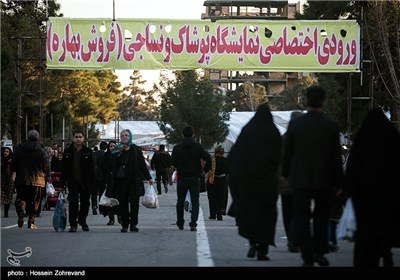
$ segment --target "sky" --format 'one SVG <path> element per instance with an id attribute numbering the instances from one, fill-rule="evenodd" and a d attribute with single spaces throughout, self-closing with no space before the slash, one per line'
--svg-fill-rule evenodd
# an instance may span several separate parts
<path id="1" fill-rule="evenodd" d="M 201 19 L 201 14 L 206 12 L 206 7 L 203 5 L 205 0 L 114 0 L 115 6 L 115 19 L 122 18 L 151 18 L 174 19 Z M 61 5 L 60 11 L 65 17 L 76 18 L 113 18 L 113 0 L 57 0 Z M 145 88 L 147 90 L 151 89 L 154 82 L 157 82 L 159 75 L 159 70 L 141 70 L 142 78 L 147 81 Z M 129 76 L 132 75 L 133 70 L 115 70 L 115 73 L 118 77 L 123 87 L 129 85 Z"/>

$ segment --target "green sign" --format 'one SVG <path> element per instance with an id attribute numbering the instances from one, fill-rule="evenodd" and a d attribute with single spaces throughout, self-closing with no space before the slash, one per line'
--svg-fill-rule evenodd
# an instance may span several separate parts
<path id="1" fill-rule="evenodd" d="M 265 20 L 223 20 L 212 22 L 197 20 L 137 19 L 119 19 L 115 21 L 108 19 L 79 19 L 54 17 L 49 20 L 47 34 L 47 69 L 54 69 L 171 69 L 185 70 L 202 68 L 219 70 L 285 72 L 360 72 L 360 27 L 356 21 L 340 20 L 333 21 Z"/>

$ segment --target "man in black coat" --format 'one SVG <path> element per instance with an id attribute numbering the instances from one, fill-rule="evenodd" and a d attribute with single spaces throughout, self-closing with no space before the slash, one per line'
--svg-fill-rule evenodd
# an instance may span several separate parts
<path id="1" fill-rule="evenodd" d="M 90 192 L 94 186 L 95 178 L 94 173 L 93 154 L 92 150 L 84 145 L 84 136 L 83 131 L 79 130 L 73 131 L 73 144 L 65 149 L 63 157 L 63 177 L 68 187 L 69 213 L 70 232 L 76 232 L 78 222 L 81 226 L 83 231 L 89 231 L 89 228 L 86 222 L 90 205 Z"/>
<path id="2" fill-rule="evenodd" d="M 151 160 L 151 169 L 155 170 L 156 172 L 156 178 L 158 195 L 161 195 L 161 182 L 162 180 L 164 186 L 165 192 L 166 193 L 168 192 L 168 188 L 167 184 L 168 178 L 168 173 L 169 169 L 171 166 L 171 155 L 166 151 L 165 150 L 165 145 L 160 145 L 159 147 L 159 151 L 155 152 Z"/>
<path id="3" fill-rule="evenodd" d="M 295 243 L 299 245 L 304 263 L 303 266 L 313 266 L 315 261 L 321 266 L 328 266 L 329 262 L 323 255 L 329 252 L 328 246 L 327 233 L 330 210 L 335 189 L 342 184 L 343 176 L 341 161 L 341 150 L 339 138 L 339 131 L 337 123 L 329 119 L 322 113 L 322 109 L 326 94 L 324 89 L 319 86 L 312 86 L 307 89 L 306 96 L 309 110 L 307 114 L 293 120 L 289 124 L 284 145 L 284 150 L 282 166 L 282 176 L 288 179 L 289 186 L 293 191 L 293 208 L 291 230 Z M 311 213 L 311 203 L 313 199 L 313 210 Z M 310 219 L 314 228 L 311 230 Z"/>
<path id="4" fill-rule="evenodd" d="M 178 199 L 176 207 L 177 211 L 177 220 L 176 224 L 180 230 L 184 230 L 184 204 L 187 192 L 190 192 L 192 206 L 191 221 L 189 224 L 191 231 L 197 231 L 197 223 L 199 212 L 199 202 L 200 182 L 203 171 L 208 173 L 211 163 L 211 156 L 204 150 L 202 146 L 193 139 L 193 127 L 188 126 L 183 129 L 182 133 L 184 138 L 181 143 L 177 144 L 174 148 L 172 154 L 172 164 L 177 170 L 178 175 L 177 190 L 177 195 Z M 201 160 L 205 160 L 205 165 L 203 170 Z"/>

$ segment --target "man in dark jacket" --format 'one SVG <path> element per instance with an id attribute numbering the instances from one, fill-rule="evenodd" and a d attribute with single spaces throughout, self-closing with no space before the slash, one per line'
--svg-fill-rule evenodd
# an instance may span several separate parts
<path id="1" fill-rule="evenodd" d="M 63 177 L 68 187 L 69 213 L 70 232 L 76 232 L 78 222 L 82 227 L 82 231 L 89 231 L 89 228 L 86 222 L 90 205 L 90 192 L 93 187 L 95 178 L 92 154 L 92 150 L 84 145 L 84 136 L 83 131 L 79 130 L 73 131 L 73 144 L 65 149 L 63 157 Z"/>
<path id="2" fill-rule="evenodd" d="M 171 166 L 171 155 L 166 151 L 165 150 L 165 145 L 160 145 L 159 147 L 159 151 L 155 152 L 151 160 L 151 169 L 155 170 L 156 172 L 156 178 L 158 195 L 161 195 L 161 182 L 162 180 L 164 186 L 165 192 L 166 194 L 168 191 L 167 183 L 168 179 L 168 173 L 169 169 Z"/>
<path id="3" fill-rule="evenodd" d="M 29 217 L 28 224 L 28 228 L 32 229 L 36 229 L 35 220 L 40 204 L 41 188 L 45 188 L 45 176 L 50 172 L 50 167 L 46 152 L 44 150 L 38 142 L 39 138 L 39 133 L 35 130 L 28 131 L 28 140 L 17 147 L 11 162 L 11 180 L 16 182 L 15 183 L 17 194 L 15 205 L 18 217 L 17 223 L 19 228 L 23 227 L 25 211 Z"/>
<path id="4" fill-rule="evenodd" d="M 191 221 L 189 225 L 191 231 L 197 231 L 197 223 L 199 212 L 199 202 L 200 180 L 203 170 L 201 160 L 205 160 L 204 172 L 208 172 L 211 165 L 211 157 L 203 148 L 200 144 L 195 142 L 193 138 L 193 127 L 188 126 L 183 129 L 183 138 L 182 142 L 174 147 L 172 154 L 172 164 L 177 170 L 178 175 L 177 190 L 177 195 L 178 199 L 176 207 L 177 211 L 177 222 L 176 224 L 181 231 L 184 227 L 184 205 L 186 194 L 189 190 L 192 204 Z"/>
<path id="5" fill-rule="evenodd" d="M 285 140 L 282 167 L 282 176 L 288 179 L 289 186 L 293 191 L 293 204 L 292 221 L 290 231 L 293 235 L 294 242 L 299 245 L 305 266 L 313 266 L 315 261 L 321 266 L 328 266 L 329 262 L 324 256 L 329 250 L 327 236 L 329 217 L 333 196 L 337 188 L 342 185 L 343 175 L 341 160 L 341 150 L 339 138 L 339 131 L 337 123 L 323 115 L 322 109 L 326 94 L 324 89 L 318 86 L 310 86 L 306 92 L 307 102 L 309 109 L 306 114 L 291 121 L 288 127 Z M 315 204 L 311 214 L 311 203 L 312 199 Z M 312 218 L 313 229 L 309 227 Z"/>

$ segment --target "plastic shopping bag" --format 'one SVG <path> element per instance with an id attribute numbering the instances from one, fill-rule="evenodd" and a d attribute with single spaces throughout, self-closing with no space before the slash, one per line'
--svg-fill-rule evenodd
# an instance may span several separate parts
<path id="1" fill-rule="evenodd" d="M 62 232 L 65 230 L 67 222 L 67 215 L 65 198 L 63 193 L 60 193 L 59 197 L 56 204 L 53 216 L 53 226 L 56 232 Z"/>
<path id="2" fill-rule="evenodd" d="M 142 205 L 148 208 L 158 208 L 159 206 L 159 202 L 157 193 L 156 193 L 153 185 L 146 184 L 145 187 L 145 193 L 143 197 L 142 198 Z"/>
<path id="3" fill-rule="evenodd" d="M 191 212 L 192 208 L 191 198 L 190 193 L 191 192 L 187 191 L 184 204 L 184 210 L 187 212 Z"/>
<path id="4" fill-rule="evenodd" d="M 352 202 L 351 198 L 348 198 L 346 202 L 344 210 L 337 227 L 337 239 L 347 240 L 349 241 L 353 241 L 355 230 L 356 232 L 356 220 Z"/>
<path id="5" fill-rule="evenodd" d="M 54 187 L 52 183 L 48 182 L 46 184 L 46 192 L 47 196 L 51 196 L 55 195 L 56 192 Z"/>
<path id="6" fill-rule="evenodd" d="M 106 190 L 105 190 L 102 195 L 99 202 L 99 205 L 104 206 L 111 207 L 119 205 L 119 201 L 115 198 L 111 198 L 106 196 Z"/>

